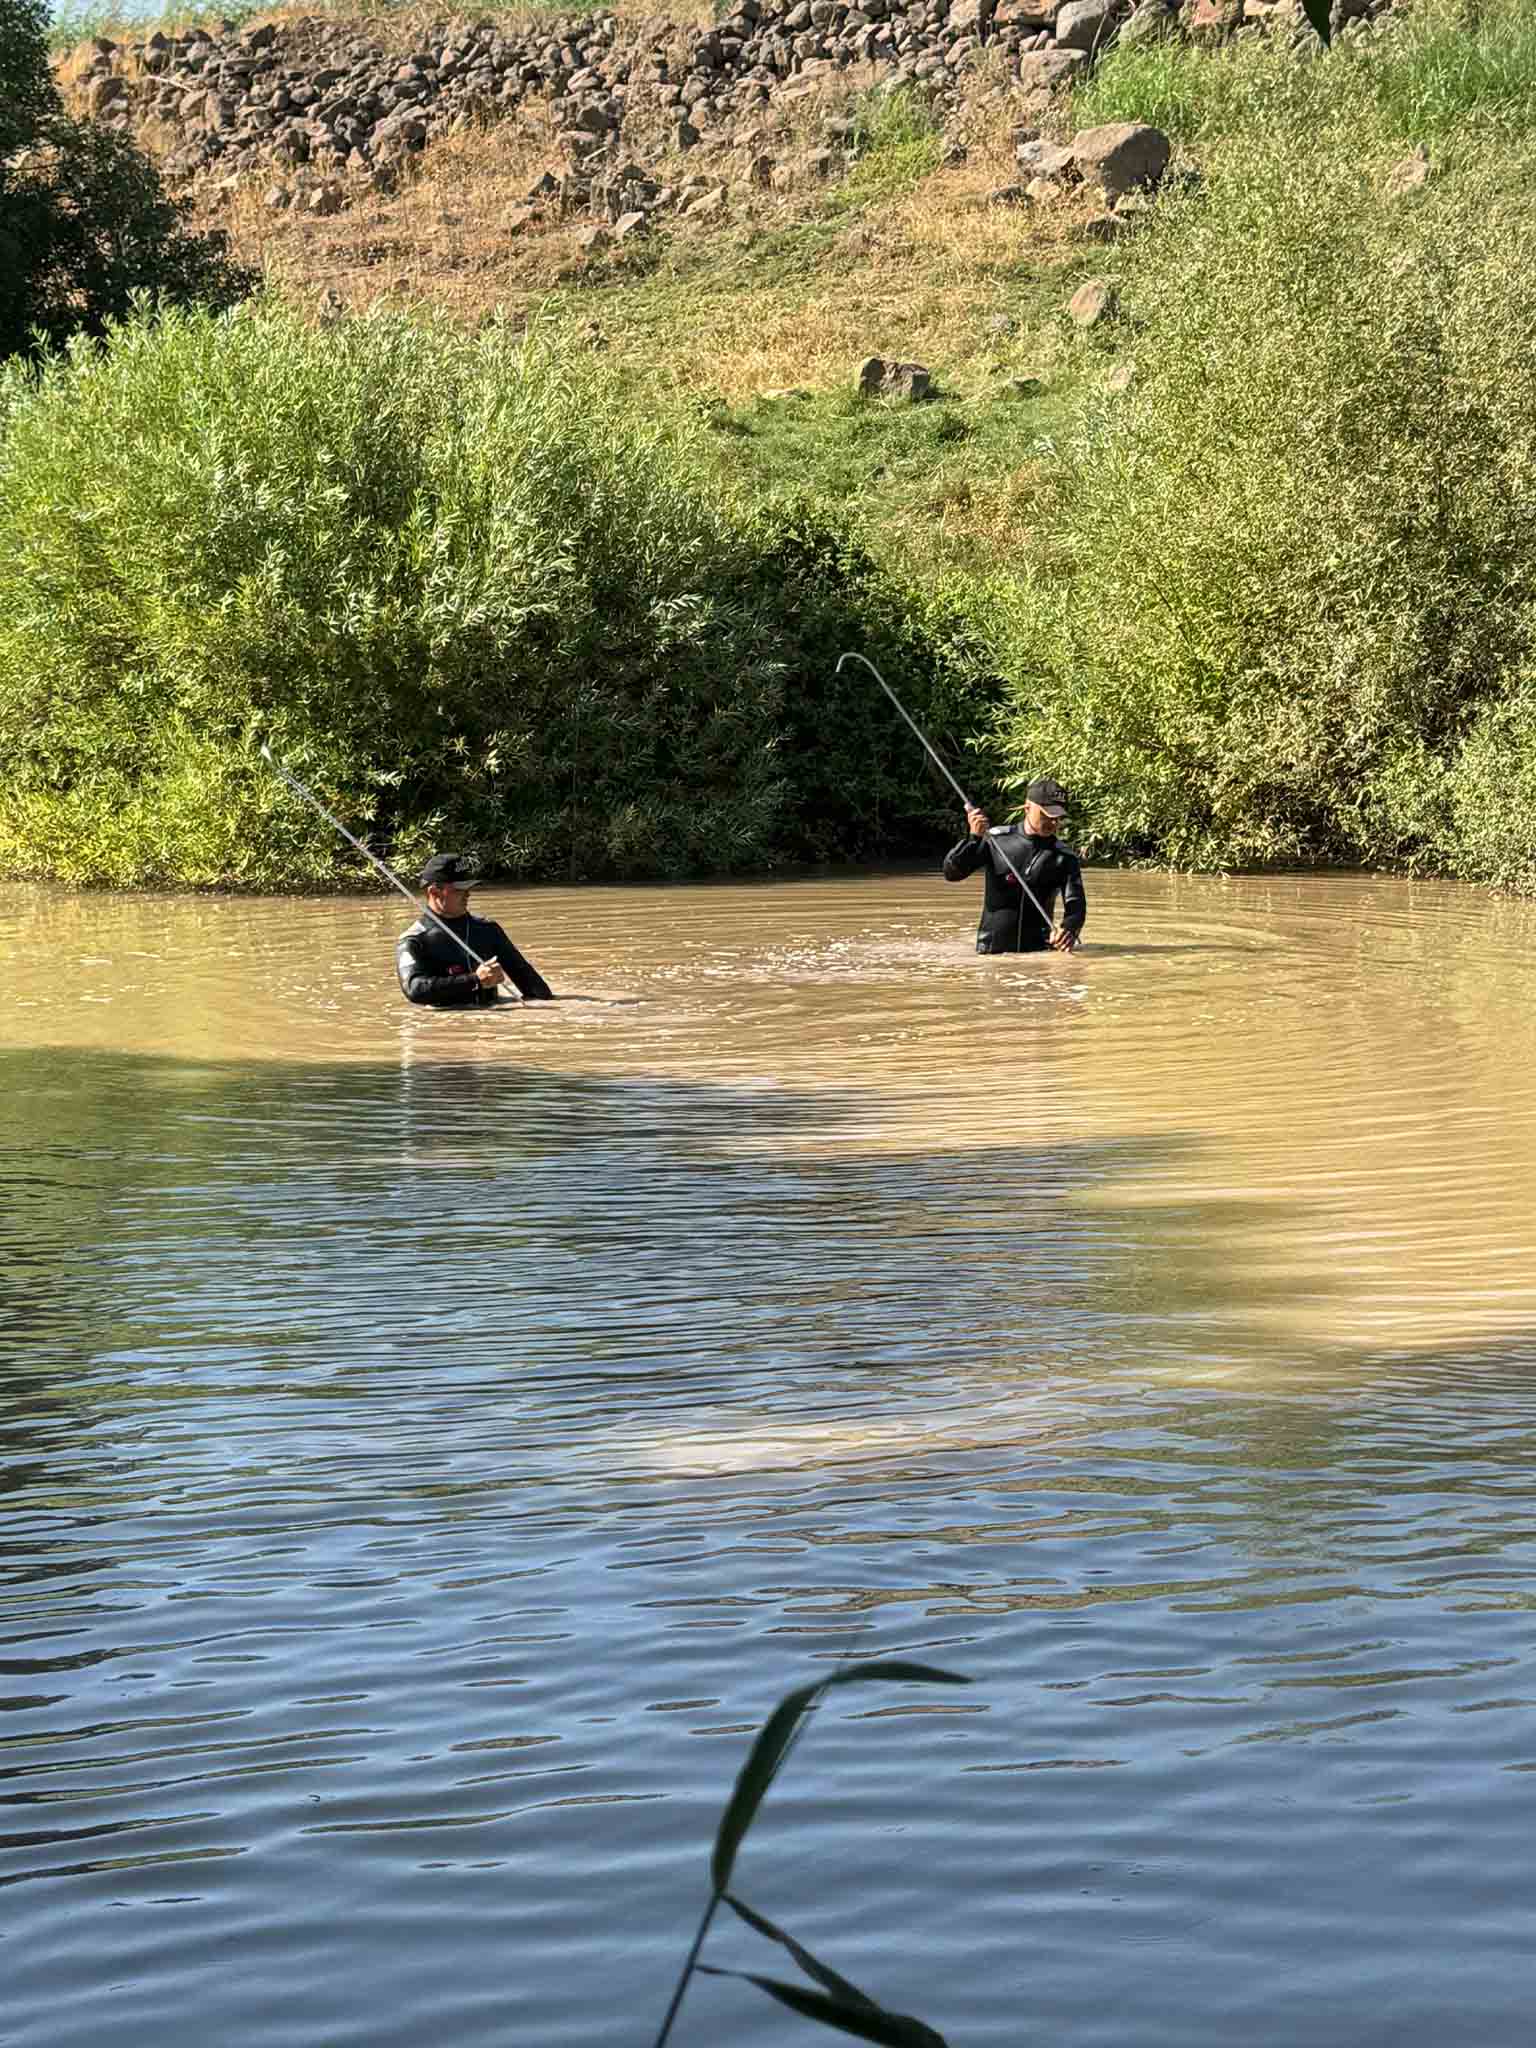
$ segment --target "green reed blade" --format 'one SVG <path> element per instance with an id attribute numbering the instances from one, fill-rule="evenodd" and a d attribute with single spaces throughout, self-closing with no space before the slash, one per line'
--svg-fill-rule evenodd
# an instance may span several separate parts
<path id="1" fill-rule="evenodd" d="M 818 1982 L 840 2003 L 853 2007 L 879 2011 L 878 2004 L 828 1965 L 820 1961 L 784 1930 L 729 1892 L 724 1901 L 744 1922 L 768 1938 L 785 1947 L 804 1972 Z"/>
<path id="2" fill-rule="evenodd" d="M 880 2008 L 850 2007 L 825 1994 L 757 1974 L 698 1965 L 703 1974 L 736 1978 L 753 1984 L 789 2008 L 828 2027 L 889 2048 L 947 2048 L 945 2038 L 919 2020 Z"/>
<path id="3" fill-rule="evenodd" d="M 711 1864 L 712 1889 L 722 1895 L 729 1885 L 736 1853 L 805 1713 L 819 1697 L 825 1681 L 793 1690 L 781 1700 L 763 1726 L 743 1764 L 717 1829 Z"/>
<path id="4" fill-rule="evenodd" d="M 1301 0 L 1301 5 L 1307 19 L 1326 49 L 1331 43 L 1331 0 Z"/>
<path id="5" fill-rule="evenodd" d="M 836 1685 L 875 1681 L 909 1681 L 965 1685 L 970 1680 L 932 1666 L 901 1659 L 879 1659 L 846 1667 L 811 1685 L 795 1689 L 784 1697 L 765 1723 L 741 1769 L 718 1828 L 711 1861 L 711 1883 L 717 1895 L 728 1889 L 736 1855 L 805 1715 L 825 1691 Z"/>
<path id="6" fill-rule="evenodd" d="M 840 1668 L 820 1683 L 823 1688 L 869 1681 L 908 1681 L 968 1685 L 972 1682 L 969 1677 L 914 1660 L 888 1658 L 863 1661 Z"/>

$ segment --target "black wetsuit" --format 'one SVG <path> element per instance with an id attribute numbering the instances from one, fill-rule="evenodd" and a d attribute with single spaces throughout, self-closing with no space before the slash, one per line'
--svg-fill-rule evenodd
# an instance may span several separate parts
<path id="1" fill-rule="evenodd" d="M 397 947 L 397 971 L 403 992 L 411 1003 L 439 1007 L 487 1007 L 498 1002 L 497 989 L 481 987 L 471 960 L 436 924 L 423 917 L 402 934 Z M 441 920 L 484 960 L 497 959 L 525 1000 L 553 1000 L 553 993 L 534 967 L 518 952 L 499 923 L 467 915 Z"/>
<path id="2" fill-rule="evenodd" d="M 1055 839 L 1029 834 L 1012 825 L 992 828 L 985 838 L 967 837 L 945 856 L 942 871 L 946 881 L 962 881 L 983 865 L 985 874 L 984 897 L 976 944 L 978 953 L 989 954 L 1044 950 L 1051 930 L 1022 889 L 998 848 L 1003 848 L 1042 905 L 1050 912 L 1059 893 L 1063 904 L 1063 927 L 1075 935 L 1081 932 L 1088 911 L 1078 856 Z"/>

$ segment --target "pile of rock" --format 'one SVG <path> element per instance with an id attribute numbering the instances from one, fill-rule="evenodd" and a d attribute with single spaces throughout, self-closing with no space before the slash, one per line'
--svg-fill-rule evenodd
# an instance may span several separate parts
<path id="1" fill-rule="evenodd" d="M 896 85 L 912 82 L 944 97 L 984 63 L 1016 89 L 1045 93 L 1068 81 L 1111 41 L 1183 32 L 1225 35 L 1277 15 L 1295 19 L 1295 0 L 866 0 L 733 0 L 734 12 L 714 26 L 686 28 L 662 19 L 637 28 L 606 15 L 550 19 L 535 26 L 464 20 L 441 23 L 406 54 L 385 49 L 356 23 L 318 19 L 150 37 L 129 45 L 98 38 L 77 81 L 95 118 L 122 129 L 154 123 L 178 138 L 166 165 L 171 177 L 306 168 L 305 191 L 317 211 L 333 210 L 344 171 L 386 180 L 437 135 L 533 101 L 548 104 L 559 120 L 559 142 L 576 171 L 624 156 L 626 124 L 663 122 L 675 147 L 719 139 L 775 102 L 814 92 L 821 81 L 853 69 Z M 1391 0 L 1335 0 L 1340 19 L 1375 14 Z"/>

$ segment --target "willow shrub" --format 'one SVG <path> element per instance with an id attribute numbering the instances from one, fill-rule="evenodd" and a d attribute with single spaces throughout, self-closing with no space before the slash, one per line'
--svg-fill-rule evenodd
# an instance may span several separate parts
<path id="1" fill-rule="evenodd" d="M 1306 129 L 1237 134 L 1212 154 L 1204 184 L 1167 201 L 1118 266 L 1121 317 L 1110 346 L 1136 363 L 1132 388 L 1088 404 L 1066 452 L 1050 562 L 1015 586 L 1004 628 L 1014 695 L 1006 737 L 1015 775 L 1046 765 L 1077 787 L 1090 845 L 1197 866 L 1320 856 L 1512 872 L 1486 817 L 1474 863 L 1455 789 L 1461 770 L 1517 751 L 1533 720 L 1508 712 L 1529 661 L 1536 560 L 1536 273 L 1530 266 L 1532 145 L 1508 139 L 1443 159 L 1423 190 L 1390 197 L 1386 173 L 1404 148 L 1362 129 L 1348 100 L 1331 126 L 1315 102 Z"/>
<path id="2" fill-rule="evenodd" d="M 953 721 L 975 662 L 953 622 L 917 612 L 837 530 L 793 510 L 759 515 L 704 479 L 683 420 L 645 423 L 597 361 L 494 329 L 473 337 L 388 316 L 347 321 L 324 333 L 269 306 L 229 318 L 181 313 L 127 326 L 0 385 L 0 870 L 79 882 L 323 886 L 356 873 L 356 858 L 277 785 L 254 751 L 265 739 L 352 824 L 407 861 L 431 844 L 474 844 L 491 867 L 527 876 L 672 874 L 740 868 L 788 857 L 873 855 L 935 830 L 938 808 L 920 759 L 871 685 L 831 674 L 845 645 L 894 664 L 939 722 Z"/>

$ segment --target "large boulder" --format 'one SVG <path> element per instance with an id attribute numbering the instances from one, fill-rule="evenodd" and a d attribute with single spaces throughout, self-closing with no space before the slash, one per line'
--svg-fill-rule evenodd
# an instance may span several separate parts
<path id="1" fill-rule="evenodd" d="M 1055 37 L 1059 49 L 1091 53 L 1111 38 L 1116 18 L 1121 11 L 1121 0 L 1065 0 L 1056 18 Z"/>
<path id="2" fill-rule="evenodd" d="M 919 402 L 928 397 L 931 391 L 931 373 L 925 365 L 909 361 L 891 361 L 876 356 L 866 359 L 860 366 L 858 375 L 859 395 L 864 398 L 895 397 L 911 402 Z"/>
<path id="3" fill-rule="evenodd" d="M 1081 73 L 1088 60 L 1085 52 L 1075 49 L 1053 48 L 1023 54 L 1019 59 L 1018 72 L 1020 86 L 1026 91 L 1033 89 L 1055 91 L 1068 85 Z"/>
<path id="4" fill-rule="evenodd" d="M 1075 181 L 1078 176 L 1077 160 L 1073 146 L 1052 143 L 1038 138 L 1017 146 L 1015 154 L 1020 164 L 1034 175 L 1047 179 Z"/>
<path id="5" fill-rule="evenodd" d="M 1136 123 L 1111 123 L 1080 132 L 1072 143 L 1072 158 L 1085 184 L 1098 187 L 1109 205 L 1130 192 L 1149 190 L 1159 182 L 1167 169 L 1171 151 L 1170 139 L 1158 128 Z"/>
<path id="6" fill-rule="evenodd" d="M 1071 297 L 1066 308 L 1068 316 L 1076 327 L 1086 330 L 1114 317 L 1117 308 L 1117 296 L 1113 284 L 1104 279 L 1089 279 L 1083 283 Z"/>
<path id="7" fill-rule="evenodd" d="M 1245 14 L 1244 0 L 1188 0 L 1181 19 L 1185 32 L 1192 40 L 1207 42 L 1224 40 L 1243 25 Z"/>
<path id="8" fill-rule="evenodd" d="M 1120 27 L 1117 39 L 1118 46 L 1123 48 L 1140 47 L 1177 36 L 1179 25 L 1179 0 L 1138 0 L 1129 18 Z"/>
<path id="9" fill-rule="evenodd" d="M 951 0 L 948 19 L 949 29 L 958 35 L 985 36 L 991 24 L 996 0 Z"/>

